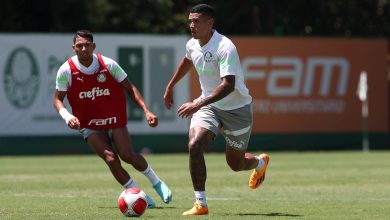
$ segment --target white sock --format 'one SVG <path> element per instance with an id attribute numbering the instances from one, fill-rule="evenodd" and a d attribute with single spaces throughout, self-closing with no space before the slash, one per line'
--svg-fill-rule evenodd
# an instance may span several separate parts
<path id="1" fill-rule="evenodd" d="M 196 200 L 196 203 L 200 204 L 204 207 L 207 207 L 206 199 L 206 195 L 205 191 L 194 191 Z"/>
<path id="2" fill-rule="evenodd" d="M 259 157 L 257 157 L 259 160 L 258 164 L 256 168 L 256 170 L 261 170 L 263 167 L 265 163 L 264 159 L 263 159 Z"/>
<path id="3" fill-rule="evenodd" d="M 157 183 L 161 181 L 149 164 L 148 165 L 148 166 L 145 171 L 142 171 L 143 174 L 149 179 L 153 186 L 157 184 Z"/>
<path id="4" fill-rule="evenodd" d="M 125 189 L 130 188 L 138 188 L 138 185 L 134 182 L 136 181 L 134 181 L 130 178 L 128 182 L 123 185 L 123 186 Z"/>

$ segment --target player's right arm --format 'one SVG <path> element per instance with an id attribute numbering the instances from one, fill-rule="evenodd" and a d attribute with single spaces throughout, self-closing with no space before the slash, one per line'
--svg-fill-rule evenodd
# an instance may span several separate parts
<path id="1" fill-rule="evenodd" d="M 68 112 L 64 104 L 64 99 L 67 93 L 66 91 L 58 91 L 58 89 L 56 89 L 54 94 L 53 101 L 53 105 L 55 109 L 61 116 L 65 121 L 70 128 L 75 129 L 80 129 L 80 123 L 78 119 L 75 116 Z"/>
<path id="2" fill-rule="evenodd" d="M 179 81 L 190 71 L 193 66 L 192 61 L 185 57 L 183 57 L 183 58 L 179 64 L 178 67 L 173 76 L 167 85 L 165 90 L 164 97 L 163 95 L 164 99 L 165 106 L 169 109 L 172 107 L 173 103 L 173 88 L 176 84 Z"/>
<path id="3" fill-rule="evenodd" d="M 68 126 L 73 129 L 80 129 L 80 122 L 75 116 L 68 112 L 64 104 L 64 100 L 66 96 L 68 88 L 70 87 L 71 83 L 71 78 L 69 66 L 66 61 L 60 68 L 57 73 L 56 80 L 56 87 L 53 98 L 53 104 L 54 108 L 61 116 L 65 121 Z"/>

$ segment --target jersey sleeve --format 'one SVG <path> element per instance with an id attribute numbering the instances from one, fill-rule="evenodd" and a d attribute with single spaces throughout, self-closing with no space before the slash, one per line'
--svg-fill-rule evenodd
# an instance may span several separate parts
<path id="1" fill-rule="evenodd" d="M 102 56 L 103 60 L 107 67 L 109 71 L 114 78 L 117 82 L 121 82 L 127 77 L 127 73 L 123 70 L 117 62 L 110 58 Z"/>
<path id="2" fill-rule="evenodd" d="M 218 60 L 220 72 L 220 77 L 223 77 L 229 75 L 235 75 L 239 74 L 238 68 L 239 68 L 240 63 L 239 61 L 239 57 L 236 48 L 232 43 L 226 45 L 221 48 L 218 54 Z"/>
<path id="3" fill-rule="evenodd" d="M 57 72 L 56 79 L 56 89 L 59 91 L 67 91 L 71 84 L 71 74 L 70 67 L 68 63 L 69 62 L 65 62 L 59 69 Z"/>
<path id="4" fill-rule="evenodd" d="M 188 60 L 192 60 L 191 55 L 191 53 L 190 48 L 191 50 L 191 45 L 193 44 L 191 40 L 189 40 L 186 45 L 186 51 L 185 56 Z"/>

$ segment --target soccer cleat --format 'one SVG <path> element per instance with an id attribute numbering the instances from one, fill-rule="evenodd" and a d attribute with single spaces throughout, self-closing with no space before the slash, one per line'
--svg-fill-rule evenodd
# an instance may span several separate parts
<path id="1" fill-rule="evenodd" d="M 183 216 L 198 215 L 207 215 L 208 213 L 208 207 L 204 207 L 200 204 L 196 203 L 195 202 L 193 208 L 187 211 L 182 213 Z"/>
<path id="2" fill-rule="evenodd" d="M 259 187 L 263 182 L 265 179 L 266 170 L 269 162 L 269 155 L 265 154 L 261 154 L 259 157 L 260 160 L 264 160 L 264 164 L 261 170 L 258 170 L 254 169 L 250 177 L 249 182 L 249 186 L 251 189 L 255 189 Z"/>
<path id="3" fill-rule="evenodd" d="M 150 196 L 146 195 L 147 202 L 148 204 L 148 208 L 156 208 L 156 205 L 152 198 Z"/>
<path id="4" fill-rule="evenodd" d="M 168 203 L 171 202 L 172 198 L 172 194 L 171 191 L 163 181 L 161 181 L 152 187 L 156 190 L 156 191 L 164 203 Z"/>

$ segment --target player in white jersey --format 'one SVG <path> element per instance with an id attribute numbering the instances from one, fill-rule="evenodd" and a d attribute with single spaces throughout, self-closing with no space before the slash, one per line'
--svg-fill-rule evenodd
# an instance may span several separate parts
<path id="1" fill-rule="evenodd" d="M 238 171 L 254 169 L 249 181 L 249 188 L 258 188 L 264 180 L 269 158 L 268 154 L 262 154 L 256 157 L 246 152 L 252 126 L 252 99 L 245 84 L 238 54 L 234 44 L 226 37 L 220 34 L 213 28 L 214 22 L 214 11 L 212 7 L 206 4 L 198 4 L 191 9 L 188 17 L 189 27 L 193 38 L 189 40 L 186 46 L 186 53 L 166 88 L 164 96 L 164 101 L 167 108 L 171 108 L 173 104 L 173 87 L 194 67 L 199 77 L 202 93 L 200 97 L 191 102 L 184 103 L 178 110 L 179 117 L 186 118 L 191 117 L 191 123 L 189 131 L 189 165 L 195 196 L 195 203 L 193 208 L 183 213 L 183 215 L 203 215 L 208 214 L 208 207 L 206 201 L 205 185 L 206 179 L 206 167 L 204 157 L 204 150 L 220 131 L 226 140 L 226 160 L 232 171 Z"/>

